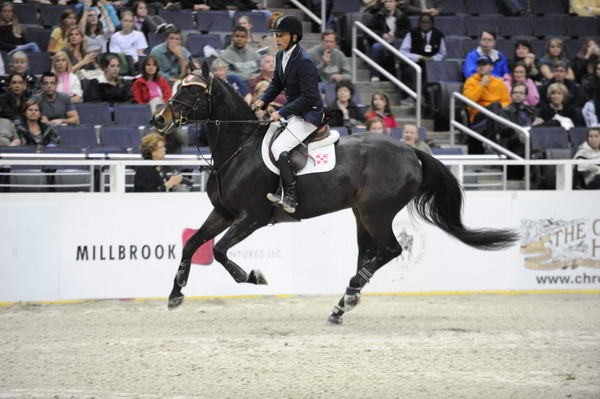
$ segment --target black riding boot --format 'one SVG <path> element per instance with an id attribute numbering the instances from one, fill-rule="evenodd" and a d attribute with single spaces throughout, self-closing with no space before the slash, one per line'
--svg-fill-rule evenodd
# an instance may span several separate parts
<path id="1" fill-rule="evenodd" d="M 277 164 L 280 170 L 280 174 L 282 183 L 276 194 L 271 193 L 267 194 L 267 198 L 276 206 L 282 206 L 284 210 L 289 213 L 294 213 L 298 205 L 296 190 L 295 172 L 294 172 L 288 152 L 282 152 L 278 160 Z"/>

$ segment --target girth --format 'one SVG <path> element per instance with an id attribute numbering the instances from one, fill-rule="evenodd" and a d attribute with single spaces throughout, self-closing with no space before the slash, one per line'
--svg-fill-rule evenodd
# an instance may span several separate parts
<path id="1" fill-rule="evenodd" d="M 331 135 L 328 124 L 324 124 L 313 132 L 290 152 L 290 157 L 294 170 L 299 171 L 305 167 L 310 156 L 308 152 L 308 143 L 317 142 L 325 139 Z M 276 164 L 272 151 L 272 146 L 274 142 L 285 129 L 278 129 L 273 135 L 269 143 L 269 156 L 271 161 Z M 311 156 L 311 160 L 314 161 Z"/>

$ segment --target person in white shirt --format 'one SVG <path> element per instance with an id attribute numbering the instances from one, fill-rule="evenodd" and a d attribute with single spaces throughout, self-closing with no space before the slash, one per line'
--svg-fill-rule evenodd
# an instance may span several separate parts
<path id="1" fill-rule="evenodd" d="M 133 21 L 133 14 L 129 11 L 125 11 L 122 13 L 121 20 L 122 30 L 112 35 L 109 49 L 111 53 L 118 53 L 131 56 L 136 63 L 139 57 L 148 46 L 146 39 L 142 33 L 133 29 L 134 26 Z"/>

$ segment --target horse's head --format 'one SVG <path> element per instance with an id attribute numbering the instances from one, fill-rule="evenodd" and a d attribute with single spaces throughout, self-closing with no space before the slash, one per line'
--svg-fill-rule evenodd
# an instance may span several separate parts
<path id="1" fill-rule="evenodd" d="M 213 77 L 209 72 L 207 61 L 203 63 L 201 70 L 195 70 L 194 62 L 190 59 L 189 66 L 191 73 L 185 77 L 174 95 L 162 109 L 156 111 L 152 120 L 152 125 L 157 128 L 161 134 L 170 134 L 172 130 L 192 120 L 200 120 L 209 119 L 211 111 L 211 104 L 210 97 L 212 93 Z"/>

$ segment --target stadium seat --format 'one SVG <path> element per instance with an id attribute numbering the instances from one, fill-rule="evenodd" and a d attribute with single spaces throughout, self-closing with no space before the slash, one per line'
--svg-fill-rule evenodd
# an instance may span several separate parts
<path id="1" fill-rule="evenodd" d="M 458 63 L 454 61 L 440 61 L 438 62 L 426 62 L 426 74 L 428 83 L 453 82 L 459 82 L 463 80 L 462 74 L 460 69 Z"/>
<path id="2" fill-rule="evenodd" d="M 496 31 L 496 16 L 465 16 L 463 20 L 466 28 L 466 32 L 467 36 L 474 37 L 478 37 L 481 31 L 485 29 Z"/>
<path id="3" fill-rule="evenodd" d="M 532 46 L 535 56 L 536 54 L 536 59 L 543 57 L 545 53 L 545 49 L 547 40 L 539 39 L 534 39 L 536 40 L 531 40 L 530 43 Z"/>
<path id="4" fill-rule="evenodd" d="M 541 16 L 531 19 L 532 29 L 533 36 L 542 37 L 549 37 L 564 36 L 565 33 L 562 22 L 562 17 L 558 16 Z"/>
<path id="5" fill-rule="evenodd" d="M 152 118 L 151 107 L 147 104 L 115 104 L 114 110 L 115 118 L 115 125 L 129 125 L 148 126 Z"/>
<path id="6" fill-rule="evenodd" d="M 516 39 L 499 39 L 496 43 L 496 48 L 508 59 L 512 59 L 514 52 L 514 48 L 516 43 Z"/>
<path id="7" fill-rule="evenodd" d="M 431 148 L 433 155 L 464 155 L 463 151 L 461 148 L 455 147 L 451 147 L 453 148 Z"/>
<path id="8" fill-rule="evenodd" d="M 442 8 L 442 15 L 448 15 L 464 14 L 468 13 L 463 0 L 441 0 Z"/>
<path id="9" fill-rule="evenodd" d="M 20 24 L 33 24 L 40 25 L 40 22 L 37 17 L 37 9 L 36 4 L 32 3 L 13 3 L 14 9 L 15 9 L 15 13 L 18 19 Z"/>
<path id="10" fill-rule="evenodd" d="M 92 177 L 93 169 L 88 166 L 66 165 L 52 165 L 50 166 L 44 166 L 43 170 L 48 173 L 54 173 L 47 177 L 48 183 L 54 185 L 53 190 L 57 192 L 70 192 L 93 191 L 92 182 Z M 42 150 L 44 154 L 63 154 L 80 155 L 82 160 L 85 156 L 81 148 L 75 147 L 46 147 Z"/>
<path id="11" fill-rule="evenodd" d="M 40 48 L 43 51 L 47 50 L 49 43 L 51 33 L 51 29 L 37 28 L 27 28 L 24 32 L 27 41 L 31 42 L 35 42 Z"/>
<path id="12" fill-rule="evenodd" d="M 569 138 L 573 151 L 573 155 L 577 150 L 578 148 L 586 139 L 588 128 L 586 127 L 575 127 L 569 131 Z"/>
<path id="13" fill-rule="evenodd" d="M 204 46 L 209 45 L 218 50 L 223 48 L 220 35 L 216 34 L 191 34 L 187 36 L 187 49 L 191 52 L 192 56 L 204 57 Z"/>
<path id="14" fill-rule="evenodd" d="M 203 146 L 208 145 L 205 128 L 203 124 L 189 124 L 188 127 L 188 140 L 187 144 L 194 147 L 198 145 Z"/>
<path id="15" fill-rule="evenodd" d="M 467 13 L 471 14 L 484 15 L 492 15 L 499 14 L 498 10 L 496 6 L 495 1 L 475 0 L 464 0 Z"/>
<path id="16" fill-rule="evenodd" d="M 29 53 L 27 54 L 29 65 L 29 73 L 36 75 L 40 75 L 51 70 L 51 63 L 50 54 L 46 52 L 41 52 L 39 53 Z"/>
<path id="17" fill-rule="evenodd" d="M 58 132 L 61 143 L 61 147 L 77 147 L 82 148 L 93 147 L 97 145 L 97 139 L 94 126 L 78 125 L 80 126 L 58 126 Z"/>
<path id="18" fill-rule="evenodd" d="M 233 19 L 230 15 L 228 11 L 204 11 L 196 13 L 198 30 L 202 32 L 210 33 L 213 32 L 231 32 L 233 27 Z"/>
<path id="19" fill-rule="evenodd" d="M 532 153 L 553 148 L 557 148 L 570 149 L 567 131 L 560 127 L 535 127 L 531 129 L 531 147 Z"/>
<path id="20" fill-rule="evenodd" d="M 154 33 L 150 32 L 152 33 L 148 33 L 148 45 L 150 49 L 164 42 L 166 38 L 166 34 L 162 33 Z"/>
<path id="21" fill-rule="evenodd" d="M 47 185 L 47 177 L 43 174 L 40 166 L 28 165 L 19 166 L 13 165 L 10 169 L 9 185 L 18 185 L 22 187 L 10 187 L 10 192 L 37 192 L 48 191 L 48 189 L 42 185 Z"/>
<path id="22" fill-rule="evenodd" d="M 341 137 L 342 136 L 348 136 L 349 133 L 347 128 L 345 127 L 339 126 L 335 126 L 337 127 L 330 127 L 330 130 L 337 130 Z"/>
<path id="23" fill-rule="evenodd" d="M 194 19 L 192 14 L 192 10 L 170 10 L 160 9 L 159 14 L 167 23 L 173 24 L 181 30 L 196 30 L 196 27 L 194 23 Z"/>
<path id="24" fill-rule="evenodd" d="M 331 10 L 332 13 L 344 14 L 349 13 L 358 12 L 363 2 L 360 0 L 333 0 L 333 4 Z"/>
<path id="25" fill-rule="evenodd" d="M 461 16 L 440 16 L 435 18 L 435 27 L 442 31 L 446 37 L 451 36 L 460 36 L 458 37 L 466 36 L 466 30 Z"/>
<path id="26" fill-rule="evenodd" d="M 537 0 L 530 0 L 531 8 L 533 14 L 541 15 L 556 14 L 567 14 L 567 10 L 564 7 L 562 1 Z"/>
<path id="27" fill-rule="evenodd" d="M 140 146 L 141 138 L 138 126 L 112 126 L 108 127 L 103 127 L 101 135 L 102 139 L 101 141 L 103 145 L 107 146 L 129 148 L 137 148 Z"/>
<path id="28" fill-rule="evenodd" d="M 252 27 L 252 33 L 259 33 L 264 34 L 269 32 L 268 23 L 268 18 L 266 14 L 261 12 L 249 12 L 239 11 L 234 14 L 234 20 L 237 25 L 238 18 L 244 15 L 249 17 L 251 21 Z"/>
<path id="29" fill-rule="evenodd" d="M 568 58 L 571 59 L 575 58 L 577 54 L 580 50 L 585 41 L 585 39 L 571 39 L 565 41 L 565 48 L 567 55 Z"/>
<path id="30" fill-rule="evenodd" d="M 465 53 L 463 47 L 463 40 L 459 38 L 446 38 L 445 41 L 447 50 L 446 59 L 465 59 Z"/>
<path id="31" fill-rule="evenodd" d="M 44 27 L 48 28 L 52 28 L 60 24 L 60 16 L 66 9 L 71 8 L 70 6 L 56 5 L 40 4 L 39 7 L 40 17 L 40 21 Z"/>
<path id="32" fill-rule="evenodd" d="M 532 36 L 532 32 L 530 23 L 530 19 L 527 17 L 502 17 L 497 19 L 497 23 L 498 27 L 499 35 L 505 37 L 528 37 Z"/>
<path id="33" fill-rule="evenodd" d="M 75 103 L 74 106 L 78 113 L 80 120 L 80 124 L 96 125 L 100 125 L 104 126 L 108 125 L 112 125 L 112 121 L 111 114 L 108 104 L 104 103 Z"/>
<path id="34" fill-rule="evenodd" d="M 566 35 L 573 37 L 582 37 L 597 36 L 599 33 L 598 26 L 595 18 L 591 17 L 586 17 L 570 16 L 572 17 L 565 18 L 563 22 L 565 27 Z"/>

